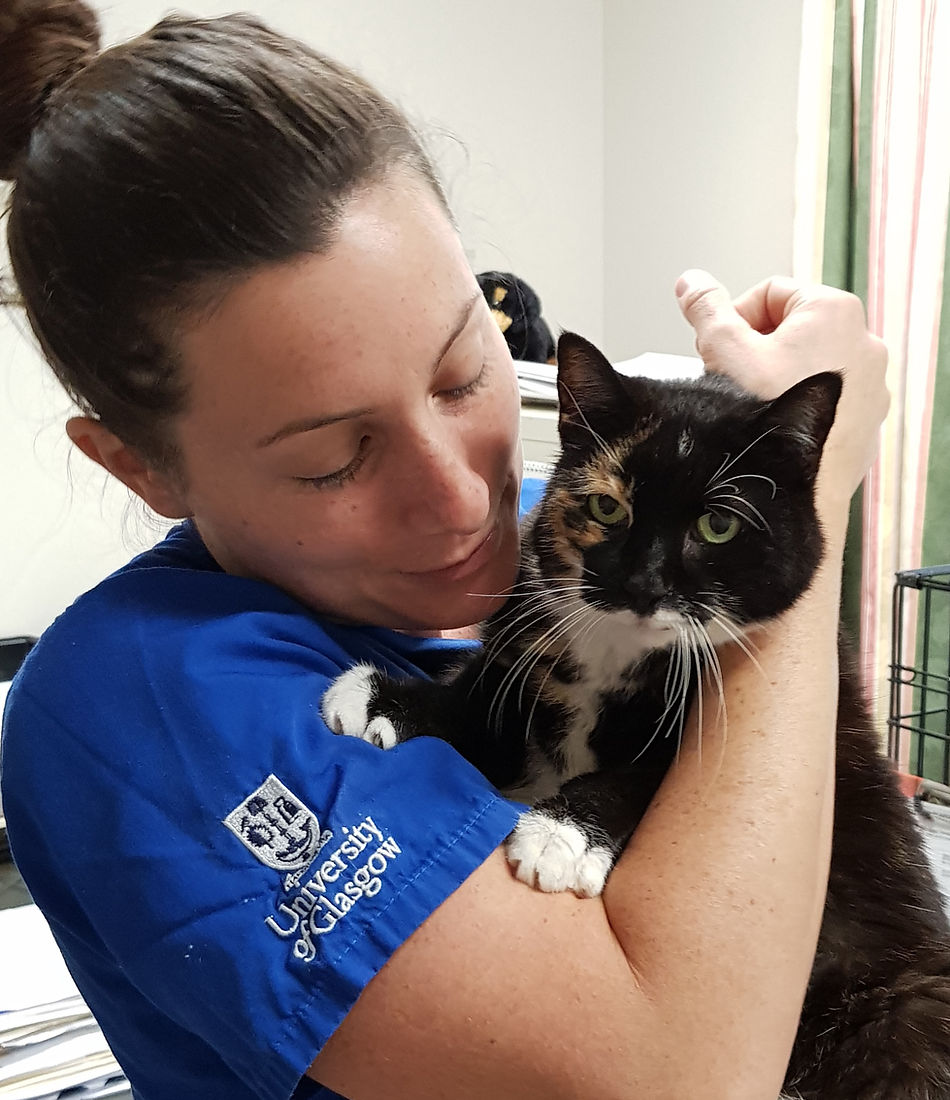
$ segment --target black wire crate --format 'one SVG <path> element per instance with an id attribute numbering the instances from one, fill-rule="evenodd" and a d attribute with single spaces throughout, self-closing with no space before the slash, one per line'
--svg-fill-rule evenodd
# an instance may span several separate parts
<path id="1" fill-rule="evenodd" d="M 894 577 L 888 742 L 889 756 L 912 775 L 950 786 L 950 564 L 898 572 Z"/>

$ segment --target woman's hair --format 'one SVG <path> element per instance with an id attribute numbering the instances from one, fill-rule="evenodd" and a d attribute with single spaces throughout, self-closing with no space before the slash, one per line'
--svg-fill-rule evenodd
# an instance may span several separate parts
<path id="1" fill-rule="evenodd" d="M 342 206 L 353 193 L 401 165 L 420 173 L 445 203 L 431 164 L 403 114 L 349 69 L 244 15 L 214 19 L 166 18 L 142 36 L 98 54 L 98 19 L 81 0 L 6 0 L 0 16 L 0 178 L 15 180 L 8 210 L 8 237 L 13 273 L 33 331 L 62 384 L 79 406 L 156 465 L 174 464 L 171 420 L 184 407 L 185 387 L 176 359 L 174 334 L 182 319 L 212 304 L 232 282 L 261 266 L 324 250 L 331 244 Z"/>

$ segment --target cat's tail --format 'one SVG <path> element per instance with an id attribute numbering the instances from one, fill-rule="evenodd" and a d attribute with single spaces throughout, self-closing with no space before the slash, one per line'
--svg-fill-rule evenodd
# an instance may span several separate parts
<path id="1" fill-rule="evenodd" d="M 838 999 L 822 1001 L 834 1007 L 812 1015 L 807 1005 L 785 1084 L 788 1094 L 808 1100 L 950 1100 L 950 944 L 924 945 L 911 957 L 892 958 L 889 965 L 849 982 Z M 818 990 L 811 990 L 808 998 L 814 1008 Z"/>

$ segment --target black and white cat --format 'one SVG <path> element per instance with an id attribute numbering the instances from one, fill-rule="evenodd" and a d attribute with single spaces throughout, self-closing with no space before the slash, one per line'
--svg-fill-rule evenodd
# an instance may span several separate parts
<path id="1" fill-rule="evenodd" d="M 324 696 L 323 714 L 332 729 L 388 748 L 415 735 L 434 735 L 449 741 L 505 793 L 531 804 L 508 841 L 508 854 L 520 878 L 543 889 L 597 895 L 675 756 L 690 701 L 701 678 L 717 675 L 716 645 L 736 642 L 792 605 L 809 585 L 823 550 L 813 497 L 815 475 L 841 390 L 840 377 L 829 372 L 804 380 L 770 403 L 751 397 L 717 375 L 675 384 L 619 376 L 598 350 L 578 336 L 564 333 L 558 344 L 561 455 L 539 505 L 523 524 L 521 569 L 507 604 L 481 627 L 483 647 L 446 682 L 392 679 L 365 665 L 341 675 Z M 950 1100 L 950 929 L 908 807 L 884 758 L 844 646 L 841 656 L 835 822 L 830 880 L 817 954 L 785 1085 L 790 1095 L 809 1100 Z"/>

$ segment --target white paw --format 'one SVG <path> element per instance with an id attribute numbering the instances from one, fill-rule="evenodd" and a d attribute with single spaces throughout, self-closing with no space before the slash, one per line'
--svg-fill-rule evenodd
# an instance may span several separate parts
<path id="1" fill-rule="evenodd" d="M 571 890 L 581 897 L 593 897 L 601 893 L 614 860 L 609 850 L 601 846 L 590 846 L 582 831 L 574 824 L 551 817 L 539 811 L 527 811 L 520 818 L 507 843 L 508 861 L 516 867 L 516 878 L 545 892 L 559 892 Z"/>
<path id="2" fill-rule="evenodd" d="M 384 749 L 392 748 L 398 742 L 392 723 L 382 715 L 368 719 L 368 707 L 374 696 L 373 681 L 377 671 L 369 664 L 358 664 L 334 680 L 323 696 L 321 703 L 321 712 L 328 727 L 336 734 L 359 738 Z"/>

